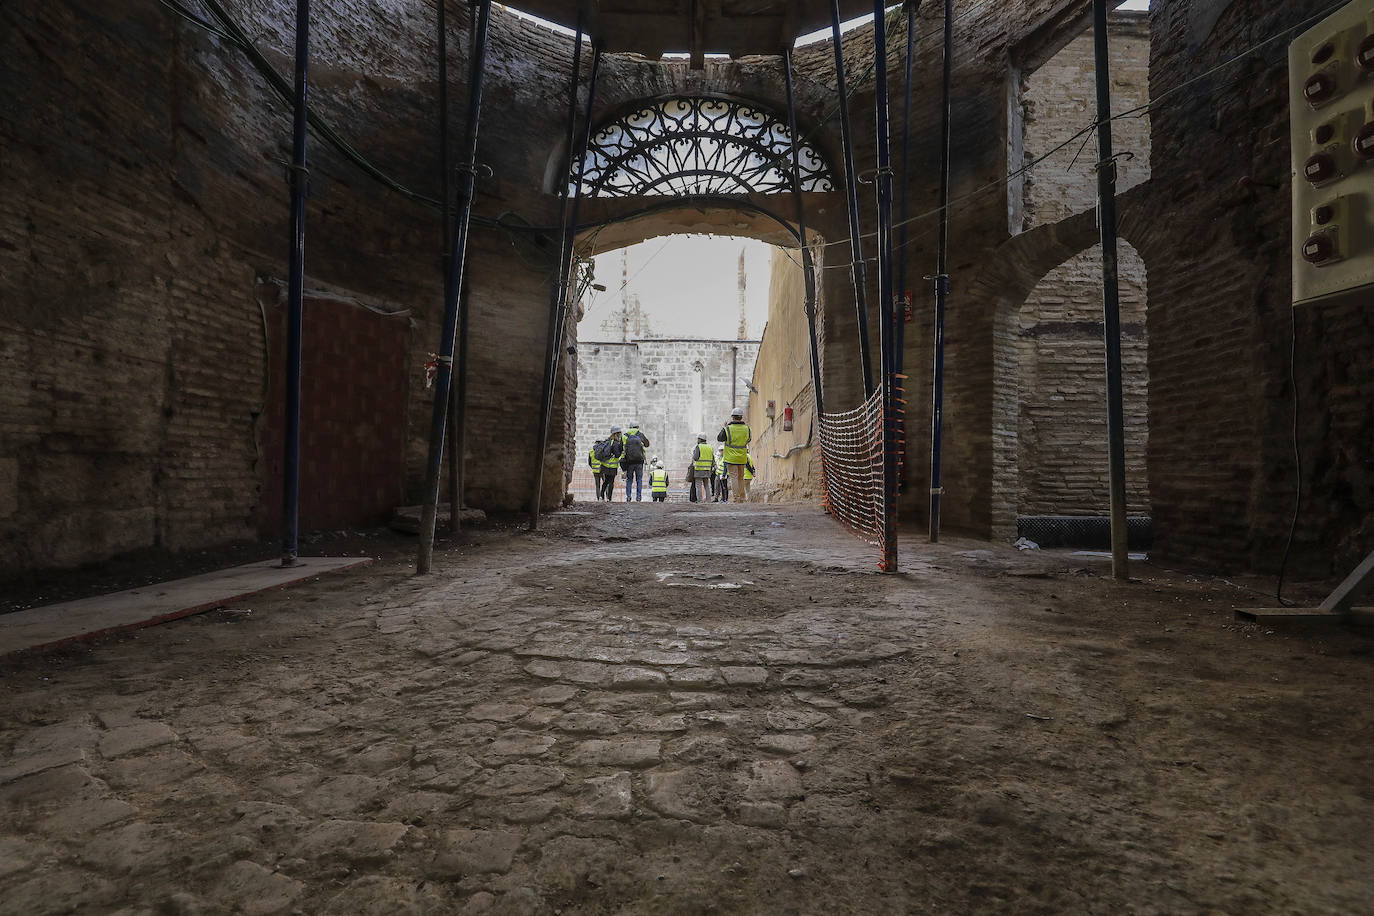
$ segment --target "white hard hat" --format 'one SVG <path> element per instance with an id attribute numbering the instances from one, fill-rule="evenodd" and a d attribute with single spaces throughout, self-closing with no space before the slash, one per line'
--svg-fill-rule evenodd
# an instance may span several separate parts
<path id="1" fill-rule="evenodd" d="M 623 432 L 622 427 L 618 426 L 613 426 L 610 431 L 611 434 L 621 433 Z"/>
<path id="2" fill-rule="evenodd" d="M 696 438 L 703 441 L 707 438 L 705 432 L 696 432 Z"/>
<path id="3" fill-rule="evenodd" d="M 731 414 L 732 417 L 741 417 L 745 414 L 743 408 L 737 407 L 732 409 Z"/>

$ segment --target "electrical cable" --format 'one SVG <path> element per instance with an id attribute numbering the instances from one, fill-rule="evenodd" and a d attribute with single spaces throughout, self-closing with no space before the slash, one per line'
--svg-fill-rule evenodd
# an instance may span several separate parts
<path id="1" fill-rule="evenodd" d="M 1292 392 L 1292 443 L 1295 463 L 1296 489 L 1294 508 L 1278 573 L 1275 598 L 1283 606 L 1290 607 L 1295 603 L 1283 598 L 1282 593 L 1287 565 L 1301 511 L 1303 496 L 1303 474 L 1299 435 L 1299 393 L 1296 375 L 1296 308 L 1290 308 L 1290 325 L 1289 382 Z M 1261 290 L 1268 277 L 1268 270 L 1261 282 Z"/>

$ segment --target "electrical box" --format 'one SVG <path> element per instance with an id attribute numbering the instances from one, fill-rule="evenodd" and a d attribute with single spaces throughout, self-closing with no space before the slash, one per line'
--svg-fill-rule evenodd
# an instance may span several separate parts
<path id="1" fill-rule="evenodd" d="M 1334 304 L 1374 296 L 1374 0 L 1355 0 L 1292 41 L 1289 50 L 1293 215 L 1292 243 L 1293 305 Z"/>

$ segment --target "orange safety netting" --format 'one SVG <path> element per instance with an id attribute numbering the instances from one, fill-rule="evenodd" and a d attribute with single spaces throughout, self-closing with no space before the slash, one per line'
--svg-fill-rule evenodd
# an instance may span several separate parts
<path id="1" fill-rule="evenodd" d="M 879 388 L 865 403 L 851 411 L 835 414 L 822 414 L 819 422 L 825 506 L 830 513 L 857 537 L 876 546 L 883 546 L 885 501 L 884 496 L 882 434 L 883 425 L 882 392 Z"/>

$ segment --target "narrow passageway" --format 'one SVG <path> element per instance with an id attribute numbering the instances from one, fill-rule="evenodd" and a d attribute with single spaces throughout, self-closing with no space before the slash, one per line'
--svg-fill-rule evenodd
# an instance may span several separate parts
<path id="1" fill-rule="evenodd" d="M 31 914 L 162 906 L 166 912 L 547 913 L 1355 912 L 1365 907 L 1371 735 L 1369 637 L 1341 629 L 1287 632 L 1234 624 L 1231 607 L 1254 600 L 1235 586 L 1138 567 L 1139 581 L 1117 586 L 1098 560 L 951 538 L 936 547 L 908 535 L 899 576 L 877 574 L 875 553 L 811 506 L 580 504 L 549 517 L 540 535 L 483 530 L 436 552 L 435 575 L 414 577 L 403 559 L 254 600 L 252 608 L 204 615 L 80 649 L 4 660 L 0 679 L 0 913 Z"/>

